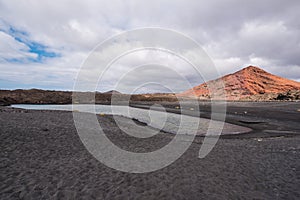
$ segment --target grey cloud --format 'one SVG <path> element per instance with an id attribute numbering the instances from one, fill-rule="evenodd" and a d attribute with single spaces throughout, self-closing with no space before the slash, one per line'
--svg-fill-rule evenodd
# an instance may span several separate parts
<path id="1" fill-rule="evenodd" d="M 58 83 L 68 85 L 76 78 L 69 75 L 76 72 L 93 47 L 112 35 L 128 30 L 148 26 L 152 26 L 173 29 L 190 36 L 203 46 L 213 60 L 221 74 L 231 73 L 248 64 L 259 65 L 266 70 L 283 77 L 300 80 L 300 72 L 300 4 L 298 0 L 285 1 L 281 0 L 260 0 L 246 1 L 232 0 L 226 1 L 220 0 L 200 1 L 196 0 L 186 1 L 175 0 L 171 1 L 154 0 L 150 1 L 140 1 L 136 0 L 126 1 L 117 0 L 107 1 L 70 1 L 66 0 L 41 2 L 37 1 L 0 1 L 0 18 L 7 23 L 23 31 L 27 32 L 31 40 L 42 43 L 62 55 L 60 58 L 54 58 L 38 66 L 34 66 L 35 73 L 39 73 L 35 81 L 47 80 L 46 74 L 50 73 L 57 78 Z M 129 66 L 135 66 L 142 63 L 150 63 L 151 57 L 138 57 L 130 56 L 121 63 L 115 65 L 116 72 L 109 73 L 103 83 L 102 90 L 109 90 L 121 74 L 127 70 Z M 15 68 L 20 75 L 9 76 L 10 70 L 5 62 L 0 67 L 1 71 L 5 70 L 5 75 L 0 75 L 0 79 L 17 81 L 29 76 L 24 80 L 31 80 L 32 70 L 27 70 L 30 64 L 21 64 Z M 159 58 L 160 63 L 171 65 L 182 73 L 194 86 L 204 81 L 185 65 Z M 157 81 L 164 79 L 176 84 L 174 77 L 170 77 L 166 74 L 150 71 L 146 73 Z M 123 84 L 131 88 L 133 83 L 142 83 L 145 77 L 141 76 L 132 76 Z M 10 45 L 15 45 L 16 54 L 23 53 L 18 50 L 17 41 L 12 41 Z M 218 74 L 210 74 L 209 79 L 217 78 Z M 49 70 L 45 68 L 54 69 L 65 69 L 63 70 Z M 0 55 L 4 55 L 1 47 Z M 157 85 L 151 87 L 157 90 Z M 178 85 L 178 89 L 184 89 Z"/>

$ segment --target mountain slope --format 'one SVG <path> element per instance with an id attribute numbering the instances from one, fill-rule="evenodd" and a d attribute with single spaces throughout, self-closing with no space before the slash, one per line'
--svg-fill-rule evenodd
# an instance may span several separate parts
<path id="1" fill-rule="evenodd" d="M 259 96 L 269 94 L 275 94 L 284 93 L 288 91 L 295 90 L 300 90 L 300 83 L 292 80 L 287 79 L 274 75 L 254 66 L 250 66 L 243 69 L 232 74 L 229 74 L 220 78 L 206 82 L 191 89 L 179 94 L 179 96 L 190 97 L 198 97 L 203 99 L 207 99 L 211 98 L 211 93 L 213 93 L 215 98 L 220 97 L 223 92 L 223 88 L 221 87 L 222 81 L 224 85 L 225 95 L 227 100 L 235 100 L 248 99 L 253 96 Z"/>

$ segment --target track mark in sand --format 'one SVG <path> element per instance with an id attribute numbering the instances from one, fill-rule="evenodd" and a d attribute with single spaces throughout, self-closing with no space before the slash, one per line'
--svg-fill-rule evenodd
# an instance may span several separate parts
<path id="1" fill-rule="evenodd" d="M 265 123 L 267 122 L 259 121 L 249 121 L 239 120 L 239 122 L 247 124 L 260 124 Z"/>

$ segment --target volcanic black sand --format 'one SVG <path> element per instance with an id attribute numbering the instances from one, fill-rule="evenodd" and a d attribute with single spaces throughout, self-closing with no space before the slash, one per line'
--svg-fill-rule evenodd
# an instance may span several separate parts
<path id="1" fill-rule="evenodd" d="M 134 174 L 117 171 L 107 167 L 95 159 L 85 148 L 78 136 L 74 125 L 72 113 L 64 111 L 35 111 L 0 107 L 0 139 L 1 143 L 0 170 L 0 199 L 300 199 L 300 138 L 299 115 L 300 103 L 292 102 L 270 103 L 229 103 L 226 121 L 252 128 L 252 132 L 238 136 L 221 137 L 212 151 L 203 159 L 198 158 L 199 150 L 204 137 L 197 137 L 187 151 L 176 161 L 170 165 L 160 170 L 143 174 Z M 112 116 L 98 116 L 98 120 L 108 137 L 117 145 L 126 150 L 137 152 L 146 152 L 161 148 L 173 138 L 172 134 L 162 133 L 148 139 L 138 139 L 127 136 L 116 126 Z M 203 117 L 208 117 L 210 110 L 209 104 L 204 103 L 200 106 Z M 178 112 L 173 104 L 166 104 L 170 111 Z M 185 107 L 187 114 L 193 114 L 188 103 Z M 123 118 L 124 123 L 129 119 Z"/>

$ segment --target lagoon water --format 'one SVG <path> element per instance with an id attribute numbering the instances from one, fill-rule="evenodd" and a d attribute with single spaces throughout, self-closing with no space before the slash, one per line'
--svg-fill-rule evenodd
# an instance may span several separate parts
<path id="1" fill-rule="evenodd" d="M 72 110 L 79 111 L 83 111 L 93 113 L 97 113 L 112 114 L 112 110 L 110 105 L 99 105 L 79 104 L 74 105 L 70 104 L 63 105 L 43 104 L 39 104 L 41 105 L 35 104 L 16 104 L 11 106 L 11 107 L 18 108 L 33 110 L 53 110 L 70 111 L 74 111 Z M 94 110 L 95 107 L 95 112 Z"/>
<path id="2" fill-rule="evenodd" d="M 68 111 L 85 112 L 97 114 L 108 114 L 118 116 L 122 116 L 135 119 L 146 124 L 151 127 L 171 133 L 177 134 L 202 135 L 213 135 L 217 136 L 221 134 L 235 134 L 247 132 L 251 131 L 251 129 L 219 121 L 177 114 L 166 112 L 161 106 L 160 109 L 161 111 L 154 110 L 150 108 L 149 110 L 130 107 L 128 106 L 95 105 L 88 104 L 50 105 L 42 105 L 20 104 L 16 104 L 11 107 L 18 108 L 34 110 L 55 110 Z"/>

